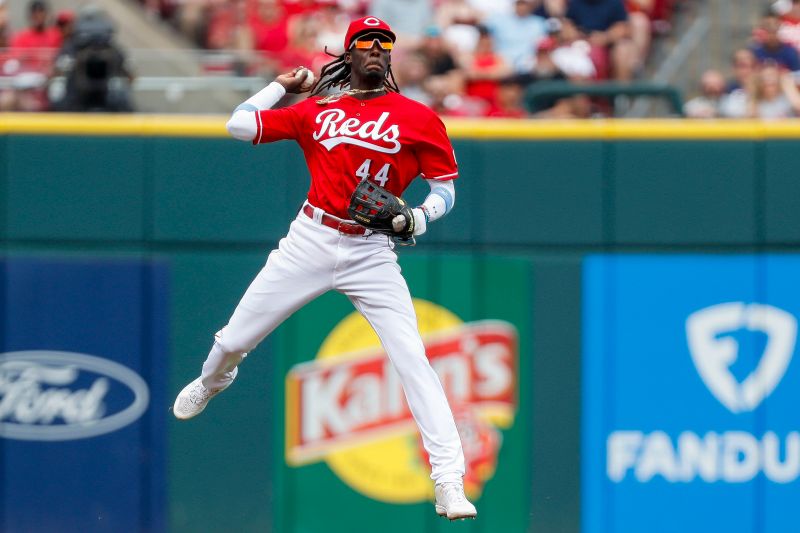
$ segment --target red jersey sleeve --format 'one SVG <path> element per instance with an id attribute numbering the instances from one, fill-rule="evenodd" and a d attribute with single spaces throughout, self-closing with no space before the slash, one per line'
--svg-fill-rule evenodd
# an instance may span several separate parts
<path id="1" fill-rule="evenodd" d="M 423 130 L 423 136 L 416 151 L 420 166 L 422 177 L 426 179 L 449 180 L 457 178 L 458 172 L 454 151 L 447 135 L 445 126 L 437 115 L 433 115 L 431 119 Z"/>
<path id="2" fill-rule="evenodd" d="M 302 114 L 298 104 L 288 107 L 274 110 L 270 109 L 265 110 L 261 110 L 255 113 L 256 127 L 256 134 L 253 140 L 253 144 L 265 143 L 289 139 L 298 139 L 301 128 Z"/>

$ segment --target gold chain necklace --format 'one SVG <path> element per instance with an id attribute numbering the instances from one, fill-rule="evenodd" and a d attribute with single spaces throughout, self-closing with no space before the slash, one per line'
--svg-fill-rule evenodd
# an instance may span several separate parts
<path id="1" fill-rule="evenodd" d="M 322 105 L 336 101 L 340 99 L 345 96 L 350 96 L 358 94 L 362 94 L 383 92 L 387 91 L 385 87 L 380 87 L 373 89 L 350 89 L 334 94 L 329 95 L 322 98 L 316 101 L 317 104 Z"/>

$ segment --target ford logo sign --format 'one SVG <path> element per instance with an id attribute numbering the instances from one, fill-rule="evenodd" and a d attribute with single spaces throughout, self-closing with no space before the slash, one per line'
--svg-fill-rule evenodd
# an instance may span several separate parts
<path id="1" fill-rule="evenodd" d="M 146 411 L 149 401 L 149 391 L 146 383 L 137 373 L 118 363 L 98 357 L 78 353 L 54 351 L 20 351 L 0 354 L 0 438 L 23 440 L 52 441 L 72 440 L 92 437 L 112 432 L 133 423 Z"/>

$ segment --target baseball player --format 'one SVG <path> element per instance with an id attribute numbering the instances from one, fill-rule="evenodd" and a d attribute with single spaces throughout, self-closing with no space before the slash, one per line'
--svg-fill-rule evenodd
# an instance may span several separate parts
<path id="1" fill-rule="evenodd" d="M 464 495 L 462 479 L 465 469 L 462 445 L 442 385 L 427 359 L 408 288 L 400 272 L 392 238 L 357 223 L 347 213 L 353 192 L 365 178 L 399 197 L 413 179 L 421 175 L 432 189 L 420 207 L 406 208 L 392 219 L 392 231 L 404 237 L 423 235 L 428 224 L 444 216 L 454 206 L 455 192 L 453 182 L 458 173 L 454 153 L 441 120 L 428 108 L 399 94 L 391 69 L 391 54 L 396 38 L 388 24 L 372 16 L 351 22 L 344 40 L 345 52 L 323 68 L 317 81 L 308 69 L 300 67 L 282 75 L 236 108 L 226 127 L 233 137 L 256 144 L 292 138 L 301 146 L 312 178 L 308 197 L 286 234 L 245 293 L 226 326 L 215 337 L 215 341 L 198 377 L 180 392 L 173 407 L 176 418 L 187 419 L 201 413 L 211 398 L 231 385 L 245 356 L 293 312 L 328 290 L 344 293 L 373 327 L 400 378 L 412 414 L 418 426 L 431 463 L 437 514 L 452 519 L 476 517 L 476 509 Z M 270 109 L 287 93 L 311 92 L 310 97 L 288 108 Z"/>

